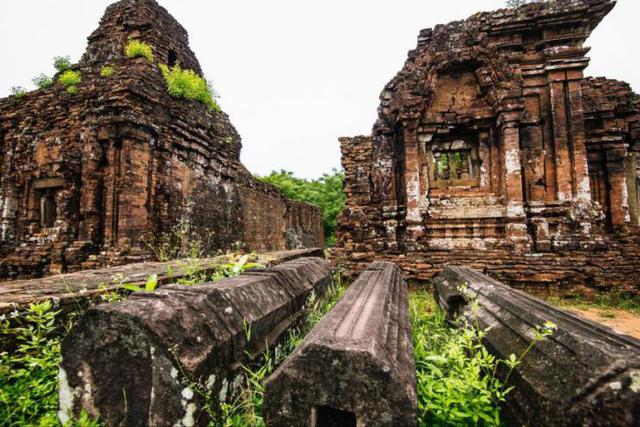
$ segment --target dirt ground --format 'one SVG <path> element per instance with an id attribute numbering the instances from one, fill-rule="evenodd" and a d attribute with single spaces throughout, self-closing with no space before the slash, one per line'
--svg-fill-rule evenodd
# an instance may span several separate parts
<path id="1" fill-rule="evenodd" d="M 640 340 L 640 316 L 624 310 L 612 309 L 588 308 L 589 309 L 567 306 L 561 307 L 593 321 L 601 323 L 613 329 L 619 333 L 629 335 L 634 337 Z"/>

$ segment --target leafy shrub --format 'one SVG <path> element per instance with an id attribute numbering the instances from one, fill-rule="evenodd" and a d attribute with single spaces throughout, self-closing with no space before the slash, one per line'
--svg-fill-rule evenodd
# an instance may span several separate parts
<path id="1" fill-rule="evenodd" d="M 52 78 L 42 73 L 38 76 L 32 79 L 32 81 L 39 89 L 43 89 L 51 87 L 53 85 L 53 81 Z"/>
<path id="2" fill-rule="evenodd" d="M 67 70 L 62 73 L 58 78 L 59 83 L 66 87 L 66 92 L 73 95 L 77 94 L 78 90 L 77 86 L 81 81 L 81 76 L 80 72 L 71 70 Z"/>
<path id="3" fill-rule="evenodd" d="M 296 200 L 312 204 L 321 208 L 323 212 L 323 226 L 326 244 L 329 246 L 335 245 L 335 236 L 337 221 L 337 217 L 344 208 L 346 197 L 342 190 L 345 172 L 334 170 L 329 174 L 323 174 L 323 176 L 314 180 L 308 180 L 295 177 L 292 172 L 282 170 L 279 172 L 272 171 L 270 175 L 262 177 L 258 177 L 261 181 L 269 183 L 277 187 L 287 197 Z"/>
<path id="4" fill-rule="evenodd" d="M 202 77 L 192 70 L 186 69 L 182 69 L 178 63 L 170 68 L 167 65 L 161 64 L 160 69 L 167 85 L 168 93 L 174 97 L 200 101 L 208 107 L 211 111 L 220 109 L 215 100 L 214 93 L 209 83 Z"/>
<path id="5" fill-rule="evenodd" d="M 57 409 L 57 376 L 60 359 L 60 335 L 56 330 L 55 319 L 57 312 L 53 311 L 50 300 L 39 304 L 31 304 L 25 316 L 24 324 L 11 328 L 8 319 L 0 319 L 0 333 L 4 336 L 12 335 L 16 341 L 16 350 L 10 354 L 6 352 L 0 353 L 0 418 L 14 425 L 24 425 L 37 424 L 44 418 L 51 418 L 46 414 L 55 413 Z"/>
<path id="6" fill-rule="evenodd" d="M 432 297 L 424 292 L 418 292 L 411 295 L 412 328 L 417 374 L 418 406 L 418 417 L 420 425 L 458 426 L 463 425 L 483 425 L 500 426 L 500 406 L 513 387 L 508 385 L 510 375 L 536 343 L 544 340 L 555 331 L 555 325 L 550 322 L 533 330 L 534 338 L 528 348 L 518 357 L 512 353 L 508 359 L 497 359 L 487 351 L 482 342 L 487 332 L 466 323 L 456 328 L 450 328 L 443 313 L 436 306 Z M 507 369 L 503 381 L 497 373 L 502 364 Z M 474 313 L 477 313 L 477 303 L 474 302 Z"/>
<path id="7" fill-rule="evenodd" d="M 154 59 L 152 49 L 150 45 L 135 39 L 130 39 L 128 43 L 125 47 L 125 57 L 132 59 L 140 57 L 146 58 L 148 62 L 153 63 Z"/>
<path id="8" fill-rule="evenodd" d="M 12 353 L 0 352 L 0 421 L 2 425 L 20 426 L 24 425 L 59 426 L 57 413 L 58 405 L 58 367 L 61 360 L 61 343 L 64 330 L 57 316 L 60 311 L 54 311 L 50 300 L 40 303 L 31 304 L 21 320 L 17 320 L 19 312 L 13 312 L 10 316 L 17 325 L 13 325 L 4 315 L 0 316 L 0 337 L 15 341 L 16 348 Z M 83 411 L 79 418 L 71 420 L 64 427 L 99 427 L 99 422 Z M 70 318 L 77 318 L 79 313 L 70 313 Z M 71 323 L 65 327 L 70 329 Z"/>
<path id="9" fill-rule="evenodd" d="M 58 56 L 54 57 L 54 67 L 57 71 L 58 72 L 63 72 L 69 70 L 71 67 L 71 61 L 69 56 Z"/>
<path id="10" fill-rule="evenodd" d="M 24 87 L 20 86 L 13 86 L 11 89 L 11 94 L 17 98 L 21 98 L 26 95 L 27 91 Z"/>
<path id="11" fill-rule="evenodd" d="M 108 78 L 112 76 L 115 72 L 115 67 L 110 65 L 109 65 L 102 67 L 102 68 L 100 72 L 100 76 L 104 78 Z"/>

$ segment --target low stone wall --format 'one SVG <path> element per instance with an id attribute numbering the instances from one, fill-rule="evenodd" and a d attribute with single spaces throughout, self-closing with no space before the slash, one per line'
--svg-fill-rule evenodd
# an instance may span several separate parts
<path id="1" fill-rule="evenodd" d="M 399 254 L 371 251 L 364 244 L 348 251 L 339 247 L 332 251 L 332 262 L 343 269 L 352 279 L 373 260 L 384 260 L 394 262 L 402 269 L 409 281 L 428 282 L 448 265 L 465 265 L 481 271 L 514 287 L 541 296 L 562 296 L 577 293 L 591 294 L 595 291 L 607 292 L 612 290 L 629 292 L 633 294 L 640 292 L 640 277 L 637 273 L 640 269 L 640 229 L 632 235 L 608 242 L 606 246 L 598 249 L 555 252 L 521 253 L 505 250 L 450 250 L 411 252 Z"/>
<path id="2" fill-rule="evenodd" d="M 461 267 L 447 267 L 434 281 L 434 292 L 439 305 L 447 312 L 449 320 L 461 315 L 472 325 L 477 325 L 486 332 L 484 342 L 488 350 L 498 358 L 507 359 L 513 354 L 520 357 L 534 341 L 536 328 L 547 328 L 553 333 L 542 341 L 535 343 L 511 374 L 507 385 L 515 386 L 505 402 L 505 417 L 510 425 L 579 426 L 627 426 L 640 424 L 640 340 L 617 334 L 610 329 L 549 305 L 542 301 L 523 292 L 511 288 L 472 269 Z M 501 364 L 498 374 L 505 378 L 507 370 Z M 478 306 L 474 310 L 474 300 Z"/>
<path id="3" fill-rule="evenodd" d="M 391 263 L 376 262 L 366 269 L 348 289 L 331 312 L 327 314 L 289 357 L 268 380 L 265 387 L 264 412 L 266 424 L 273 427 L 336 426 L 350 427 L 363 426 L 412 426 L 416 424 L 417 397 L 416 392 L 416 375 L 408 308 L 408 289 L 400 270 Z"/>
<path id="4" fill-rule="evenodd" d="M 153 293 L 134 293 L 126 302 L 99 305 L 89 310 L 63 341 L 60 374 L 60 419 L 64 423 L 71 414 L 78 415 L 83 409 L 107 425 L 145 426 L 150 425 L 206 425 L 209 417 L 201 411 L 206 401 L 192 382 L 202 383 L 213 400 L 207 403 L 214 406 L 229 399 L 242 380 L 242 364 L 251 360 L 268 346 L 276 344 L 280 336 L 297 320 L 307 298 L 312 291 L 321 293 L 331 280 L 328 264 L 320 258 L 301 258 L 264 270 L 248 272 L 238 277 L 196 286 L 168 285 Z"/>

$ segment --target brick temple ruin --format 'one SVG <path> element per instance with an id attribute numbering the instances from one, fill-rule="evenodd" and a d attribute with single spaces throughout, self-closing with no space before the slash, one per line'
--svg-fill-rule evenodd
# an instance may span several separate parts
<path id="1" fill-rule="evenodd" d="M 97 29 L 90 35 L 86 52 L 73 68 L 82 74 L 77 94 L 68 94 L 59 84 L 18 97 L 0 98 L 0 278 L 24 278 L 145 259 L 152 255 L 146 248 L 147 241 L 169 232 L 178 223 L 186 223 L 195 234 L 211 237 L 209 250 L 224 249 L 240 242 L 252 250 L 279 250 L 323 245 L 322 214 L 316 207 L 286 199 L 275 187 L 256 181 L 240 162 L 241 139 L 225 113 L 208 109 L 198 102 L 171 98 L 157 64 L 177 64 L 203 75 L 198 61 L 189 47 L 187 32 L 168 12 L 153 0 L 123 0 L 108 7 Z M 152 46 L 155 62 L 124 57 L 124 48 L 130 38 L 142 41 Z M 114 66 L 117 72 L 111 77 L 101 77 L 100 72 L 104 65 Z"/>
<path id="2" fill-rule="evenodd" d="M 516 286 L 539 292 L 563 293 L 588 288 L 606 289 L 615 287 L 636 293 L 640 286 L 640 191 L 640 99 L 625 82 L 583 76 L 589 61 L 586 39 L 616 3 L 608 0 L 558 0 L 474 15 L 468 19 L 420 31 L 417 48 L 411 51 L 402 70 L 386 85 L 380 97 L 379 114 L 371 135 L 341 139 L 342 163 L 346 173 L 347 206 L 339 219 L 337 257 L 351 271 L 363 270 L 374 258 L 398 262 L 411 279 L 428 280 L 446 264 L 467 264 L 484 270 Z"/>

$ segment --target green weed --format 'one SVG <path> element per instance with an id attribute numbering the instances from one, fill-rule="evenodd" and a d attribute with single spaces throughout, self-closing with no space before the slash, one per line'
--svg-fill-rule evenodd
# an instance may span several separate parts
<path id="1" fill-rule="evenodd" d="M 14 86 L 12 87 L 11 88 L 11 93 L 14 97 L 19 99 L 20 98 L 24 97 L 26 95 L 27 91 L 24 87 L 20 86 Z"/>
<path id="2" fill-rule="evenodd" d="M 81 82 L 81 76 L 80 72 L 71 70 L 66 70 L 58 77 L 57 81 L 66 88 L 67 93 L 74 95 L 78 93 L 77 85 Z"/>
<path id="3" fill-rule="evenodd" d="M 40 89 L 45 89 L 51 87 L 53 84 L 53 79 L 50 77 L 44 74 L 40 74 L 40 75 L 32 79 L 32 81 L 37 88 Z"/>
<path id="4" fill-rule="evenodd" d="M 220 108 L 215 100 L 215 94 L 210 84 L 202 77 L 198 75 L 195 71 L 187 69 L 182 69 L 179 63 L 170 68 L 166 65 L 162 64 L 159 67 L 167 85 L 167 89 L 169 94 L 174 97 L 190 100 L 196 100 L 206 105 L 210 111 L 219 111 Z"/>
<path id="5" fill-rule="evenodd" d="M 132 59 L 140 57 L 146 58 L 148 62 L 153 63 L 154 59 L 152 48 L 149 44 L 143 42 L 135 39 L 130 39 L 125 48 L 124 52 L 126 57 Z"/>
<path id="6" fill-rule="evenodd" d="M 108 78 L 112 76 L 115 72 L 116 71 L 115 67 L 110 65 L 105 65 L 107 66 L 102 67 L 100 71 L 100 76 L 104 78 Z"/>
<path id="7" fill-rule="evenodd" d="M 54 62 L 54 68 L 55 68 L 57 72 L 63 72 L 69 70 L 71 67 L 71 61 L 69 56 L 57 56 L 53 58 Z"/>
<path id="8" fill-rule="evenodd" d="M 519 357 L 513 354 L 507 359 L 498 359 L 489 353 L 482 343 L 486 332 L 479 329 L 477 325 L 460 324 L 458 328 L 450 328 L 444 315 L 437 307 L 432 297 L 424 292 L 416 292 L 410 296 L 412 319 L 412 327 L 417 374 L 418 406 L 419 426 L 435 425 L 442 426 L 475 426 L 479 425 L 496 426 L 500 425 L 500 406 L 512 388 L 509 384 L 510 375 L 536 343 L 540 342 L 553 333 L 555 326 L 551 323 L 536 327 L 531 345 Z M 497 374 L 500 364 L 506 367 L 507 373 L 503 381 Z M 474 303 L 474 314 L 478 304 Z"/>

